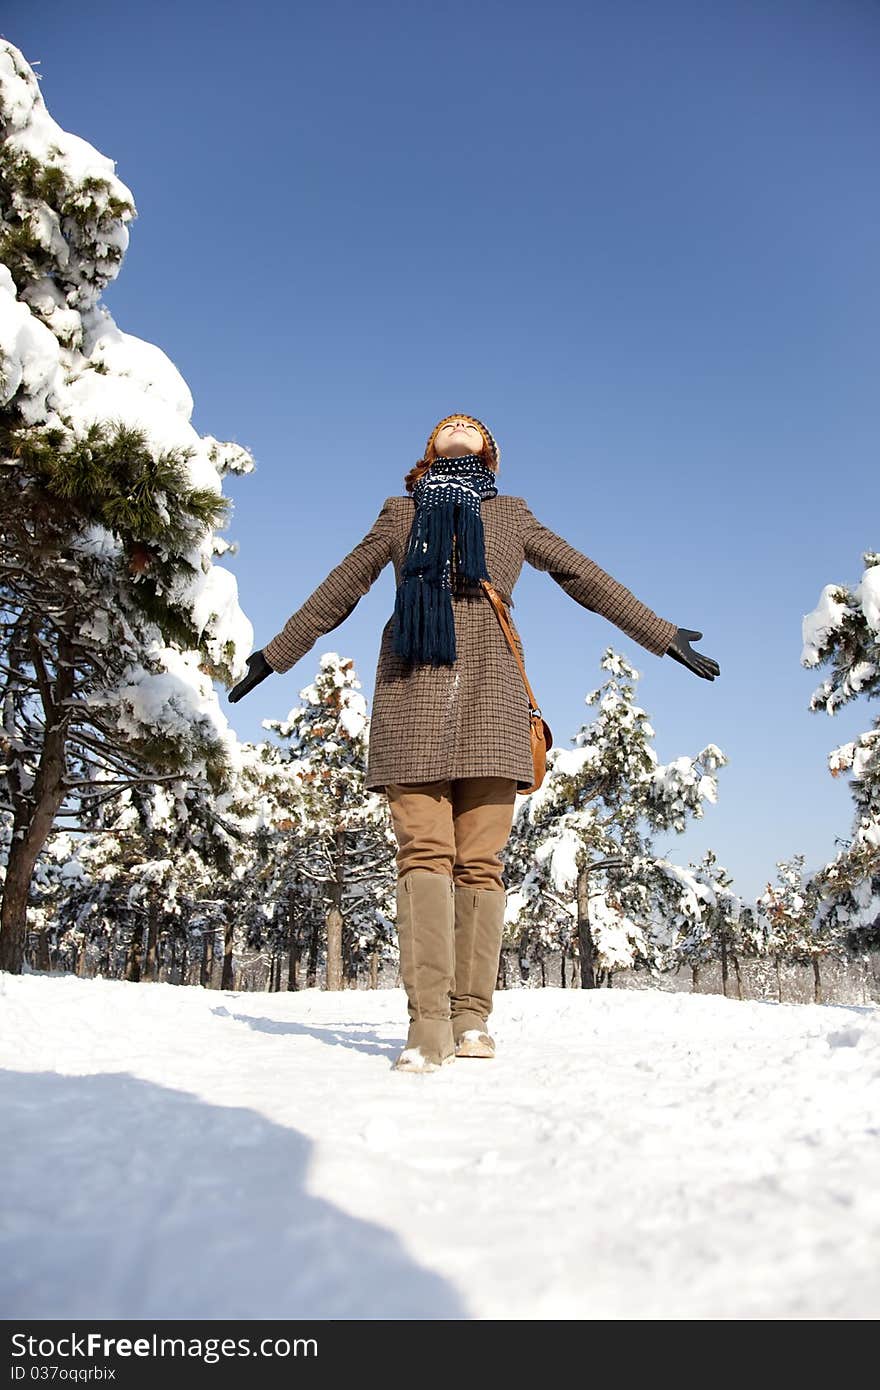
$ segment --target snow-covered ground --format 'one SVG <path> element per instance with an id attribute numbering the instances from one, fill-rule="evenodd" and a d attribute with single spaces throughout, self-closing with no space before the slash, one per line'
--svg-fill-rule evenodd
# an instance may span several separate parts
<path id="1" fill-rule="evenodd" d="M 402 991 L 254 995 L 60 977 L 0 975 L 0 1053 L 4 1195 L 0 1252 L 0 1301 L 6 1318 L 320 1317 L 325 1318 L 873 1318 L 880 1310 L 880 1009 L 872 1006 L 790 1006 L 644 991 L 513 991 L 495 996 L 495 1061 L 460 1060 L 431 1075 L 406 1075 L 390 1069 L 406 1031 Z"/>

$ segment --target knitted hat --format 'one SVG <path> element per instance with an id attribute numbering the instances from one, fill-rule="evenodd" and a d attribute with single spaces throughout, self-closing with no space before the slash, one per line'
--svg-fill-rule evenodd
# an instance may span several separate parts
<path id="1" fill-rule="evenodd" d="M 432 431 L 429 437 L 424 456 L 425 461 L 432 462 L 436 456 L 434 448 L 434 441 L 441 428 L 451 420 L 462 419 L 477 427 L 483 435 L 484 441 L 484 450 L 487 464 L 497 472 L 500 464 L 500 449 L 490 430 L 478 418 L 460 414 L 452 414 L 441 419 Z"/>

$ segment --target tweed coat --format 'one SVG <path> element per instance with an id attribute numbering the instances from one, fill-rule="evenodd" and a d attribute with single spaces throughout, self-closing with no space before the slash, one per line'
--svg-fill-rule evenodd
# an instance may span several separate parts
<path id="1" fill-rule="evenodd" d="M 524 791 L 533 781 L 527 696 L 518 667 L 487 595 L 481 588 L 457 586 L 452 597 L 457 657 L 452 666 L 408 663 L 393 651 L 393 612 L 381 633 L 369 735 L 366 789 L 381 791 L 391 782 L 417 782 L 480 776 L 516 778 L 518 791 Z M 678 626 L 656 614 L 602 568 L 536 519 L 523 497 L 499 493 L 481 503 L 487 571 L 509 610 L 513 607 L 512 593 L 524 562 L 548 573 L 580 605 L 607 618 L 636 642 L 660 657 L 666 652 Z M 341 625 L 390 560 L 399 585 L 416 503 L 411 494 L 387 496 L 371 529 L 289 618 L 282 629 L 263 649 L 265 659 L 276 672 L 288 671 L 324 635 Z M 512 622 L 524 661 L 522 643 Z"/>

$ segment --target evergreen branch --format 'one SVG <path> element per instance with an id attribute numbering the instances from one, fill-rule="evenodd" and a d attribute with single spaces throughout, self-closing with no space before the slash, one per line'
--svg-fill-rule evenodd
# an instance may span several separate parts
<path id="1" fill-rule="evenodd" d="M 171 781 L 180 781 L 180 773 L 170 773 L 168 774 L 143 774 L 129 778 L 107 779 L 97 783 L 90 779 L 77 779 L 73 780 L 63 779 L 59 785 L 67 791 L 74 790 L 78 787 L 88 787 L 93 789 L 97 786 L 116 788 L 106 797 L 91 794 L 87 799 L 91 803 L 98 805 L 123 791 L 127 790 L 136 785 L 151 785 Z M 79 798 L 83 801 L 87 798 Z"/>
<path id="2" fill-rule="evenodd" d="M 82 732 L 82 727 L 78 725 L 71 729 L 71 739 L 75 742 L 90 748 L 101 755 L 107 765 L 120 768 L 125 776 L 130 770 L 132 778 L 137 778 L 141 773 L 141 769 L 134 761 L 126 762 L 123 753 L 112 745 L 108 745 L 97 740 L 90 739 L 88 735 Z"/>

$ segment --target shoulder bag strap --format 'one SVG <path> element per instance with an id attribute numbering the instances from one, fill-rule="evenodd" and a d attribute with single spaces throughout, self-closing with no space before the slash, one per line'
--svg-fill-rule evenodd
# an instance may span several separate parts
<path id="1" fill-rule="evenodd" d="M 523 679 L 530 703 L 530 714 L 540 716 L 541 712 L 527 678 L 523 662 L 518 650 L 505 604 L 491 583 L 485 580 L 479 580 L 494 608 L 500 624 L 519 667 Z"/>

